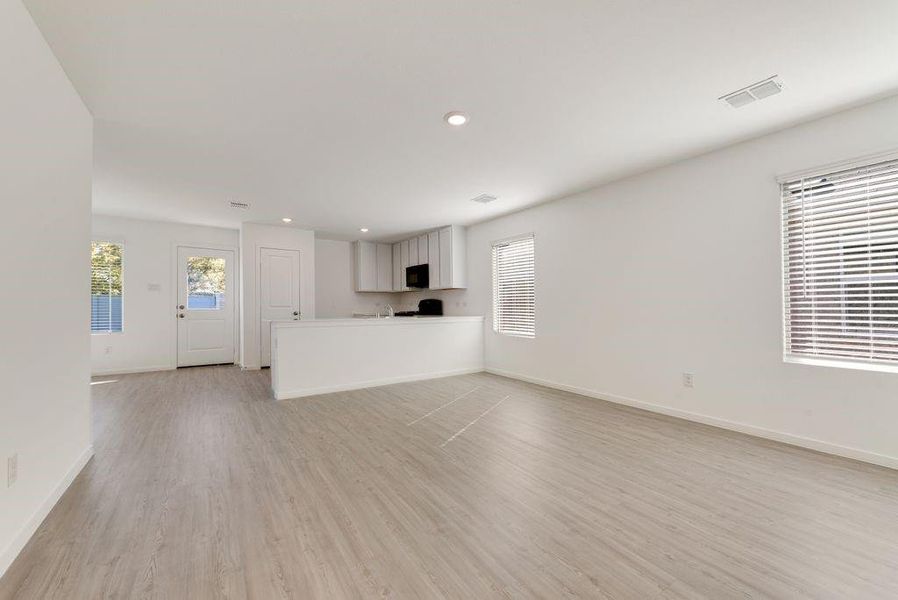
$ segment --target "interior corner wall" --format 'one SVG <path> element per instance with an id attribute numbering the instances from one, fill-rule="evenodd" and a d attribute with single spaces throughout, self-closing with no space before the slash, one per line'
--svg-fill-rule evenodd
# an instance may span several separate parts
<path id="1" fill-rule="evenodd" d="M 287 250 L 298 250 L 300 255 L 300 312 L 304 318 L 316 318 L 315 287 L 315 235 L 313 231 L 290 227 L 244 223 L 240 230 L 241 276 L 241 317 L 240 362 L 243 367 L 249 369 L 259 369 L 261 364 L 260 337 L 259 278 L 260 252 L 261 248 L 269 248 Z"/>
<path id="2" fill-rule="evenodd" d="M 123 332 L 91 335 L 91 368 L 94 375 L 174 369 L 177 364 L 177 323 L 175 317 L 176 296 L 174 267 L 175 249 L 178 244 L 233 248 L 238 255 L 239 230 L 222 228 L 116 217 L 103 215 L 94 215 L 92 221 L 92 235 L 95 240 L 119 242 L 123 244 Z M 235 265 L 235 278 L 240 269 Z"/>
<path id="3" fill-rule="evenodd" d="M 3 90 L 0 94 L 0 201 L 4 210 L 0 225 L 0 282 L 0 383 L 0 576 L 6 570 L 63 492 L 92 455 L 91 442 L 89 376 L 89 257 L 92 157 L 92 119 L 20 0 L 0 0 L 0 71 L 3 75 Z M 18 480 L 7 488 L 7 457 L 18 454 Z"/>
<path id="4" fill-rule="evenodd" d="M 530 339 L 497 335 L 486 320 L 486 364 L 495 371 L 650 409 L 898 468 L 898 378 L 897 374 L 783 363 L 781 220 L 777 175 L 898 149 L 898 98 L 892 97 L 468 228 L 469 289 L 464 296 L 469 314 L 491 315 L 490 242 L 523 233 L 535 232 L 536 272 L 536 338 Z M 694 373 L 694 389 L 682 386 L 682 373 Z"/>

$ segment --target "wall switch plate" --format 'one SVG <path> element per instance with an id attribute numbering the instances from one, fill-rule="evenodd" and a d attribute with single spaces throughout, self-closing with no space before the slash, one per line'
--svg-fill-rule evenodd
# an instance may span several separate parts
<path id="1" fill-rule="evenodd" d="M 112 346 L 106 346 L 105 349 L 105 354 L 109 355 L 110 354 L 111 354 L 113 349 Z"/>
<path id="2" fill-rule="evenodd" d="M 694 388 L 694 374 L 685 372 L 682 375 L 683 386 L 689 388 Z"/>
<path id="3" fill-rule="evenodd" d="M 17 480 L 18 472 L 18 454 L 14 454 L 8 458 L 7 483 L 7 487 L 11 487 Z"/>
<path id="4" fill-rule="evenodd" d="M 161 284 L 157 283 L 148 283 L 147 287 L 148 291 L 154 292 L 157 291 L 161 291 Z"/>

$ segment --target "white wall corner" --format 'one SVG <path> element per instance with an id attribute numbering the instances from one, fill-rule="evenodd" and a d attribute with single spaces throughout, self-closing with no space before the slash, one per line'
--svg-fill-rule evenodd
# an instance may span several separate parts
<path id="1" fill-rule="evenodd" d="M 0 578 L 5 573 L 49 514 L 93 456 L 94 449 L 91 444 L 80 455 L 61 480 L 22 527 L 10 543 L 0 554 Z"/>

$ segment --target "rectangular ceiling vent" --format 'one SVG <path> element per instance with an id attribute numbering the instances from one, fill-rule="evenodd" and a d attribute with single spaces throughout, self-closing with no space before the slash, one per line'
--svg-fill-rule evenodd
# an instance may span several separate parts
<path id="1" fill-rule="evenodd" d="M 232 201 L 230 201 L 230 207 L 243 210 L 247 210 L 249 208 L 249 204 L 244 202 Z"/>
<path id="2" fill-rule="evenodd" d="M 472 201 L 483 204 L 487 204 L 497 200 L 497 197 L 486 194 L 482 194 L 472 199 Z"/>
<path id="3" fill-rule="evenodd" d="M 763 80 L 725 95 L 719 98 L 735 108 L 739 108 L 746 105 L 779 93 L 782 91 L 782 84 L 775 75 Z"/>

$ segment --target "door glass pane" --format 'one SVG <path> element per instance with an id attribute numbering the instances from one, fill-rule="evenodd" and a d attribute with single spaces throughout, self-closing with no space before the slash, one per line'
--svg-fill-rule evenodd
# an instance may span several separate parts
<path id="1" fill-rule="evenodd" d="M 223 307 L 226 282 L 225 271 L 225 258 L 201 257 L 188 257 L 187 262 L 188 294 L 188 309 L 197 310 L 218 310 Z"/>

